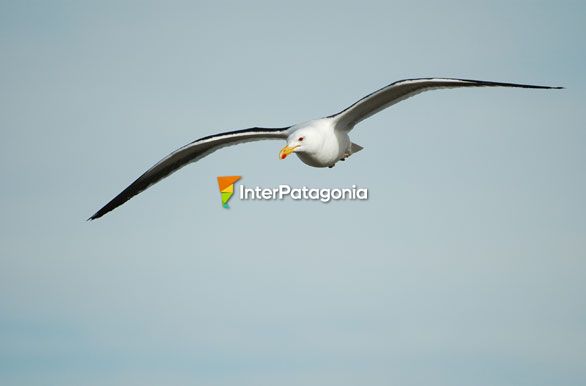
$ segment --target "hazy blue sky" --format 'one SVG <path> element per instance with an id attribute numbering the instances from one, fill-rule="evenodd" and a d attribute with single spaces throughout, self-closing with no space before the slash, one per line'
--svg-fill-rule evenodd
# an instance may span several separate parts
<path id="1" fill-rule="evenodd" d="M 586 4 L 582 1 L 461 1 L 247 2 L 0 1 L 0 384 L 13 386 L 156 385 L 264 386 L 317 385 L 496 386 L 586 385 L 586 129 L 583 106 L 586 99 Z M 221 151 L 171 176 L 97 222 L 84 220 L 162 156 L 191 140 L 219 131 L 254 126 L 283 126 L 337 112 L 364 95 L 397 79 L 442 76 L 566 86 L 564 91 L 489 89 L 437 91 L 417 96 L 367 120 L 351 134 L 365 150 L 333 169 L 311 169 L 296 159 L 276 160 L 282 142 L 253 143 Z M 248 185 L 366 186 L 371 190 L 368 202 L 232 202 L 232 210 L 222 209 L 215 177 L 236 174 Z"/>

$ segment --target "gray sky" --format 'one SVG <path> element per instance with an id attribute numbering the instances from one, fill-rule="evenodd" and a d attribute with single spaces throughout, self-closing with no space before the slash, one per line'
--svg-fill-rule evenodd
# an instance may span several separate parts
<path id="1" fill-rule="evenodd" d="M 0 177 L 0 384 L 13 385 L 410 385 L 582 385 L 586 383 L 586 205 L 586 134 L 584 117 L 586 6 L 581 1 L 305 2 L 91 2 L 1 1 L 0 6 Z M 491 89 L 437 91 L 417 96 L 367 120 L 353 131 L 352 139 L 366 149 L 333 169 L 311 169 L 296 159 L 276 160 L 283 143 L 267 141 L 226 149 L 176 173 L 97 222 L 83 221 L 166 153 L 198 137 L 225 130 L 255 126 L 279 127 L 334 113 L 376 89 L 401 78 L 440 76 L 567 86 L 563 91 Z M 366 186 L 371 191 L 368 202 L 243 202 L 233 198 L 231 210 L 222 209 L 215 179 L 219 175 L 242 175 L 245 185 Z"/>

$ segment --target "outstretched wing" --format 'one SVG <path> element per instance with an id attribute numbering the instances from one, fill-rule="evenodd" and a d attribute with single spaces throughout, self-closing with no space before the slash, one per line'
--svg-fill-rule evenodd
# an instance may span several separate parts
<path id="1" fill-rule="evenodd" d="M 560 89 L 564 87 L 554 87 L 509 83 L 474 80 L 442 78 L 422 78 L 420 79 L 412 79 L 397 81 L 370 94 L 356 102 L 344 110 L 337 114 L 330 116 L 338 121 L 337 127 L 342 129 L 351 130 L 356 124 L 390 106 L 425 91 L 446 88 L 471 87 L 509 87 L 539 89 Z"/>
<path id="2" fill-rule="evenodd" d="M 225 146 L 229 146 L 245 142 L 256 141 L 266 139 L 286 139 L 289 127 L 275 129 L 254 127 L 247 129 L 222 133 L 201 138 L 194 141 L 178 149 L 170 154 L 154 165 L 92 216 L 87 220 L 93 220 L 101 217 L 107 213 L 120 206 L 133 197 L 157 182 L 173 173 L 189 163 L 194 162 Z"/>

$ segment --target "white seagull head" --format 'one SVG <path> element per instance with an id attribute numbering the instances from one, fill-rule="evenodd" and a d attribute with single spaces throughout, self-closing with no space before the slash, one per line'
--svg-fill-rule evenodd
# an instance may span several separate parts
<path id="1" fill-rule="evenodd" d="M 289 155 L 293 153 L 302 154 L 304 153 L 309 154 L 317 152 L 322 145 L 323 139 L 320 132 L 314 130 L 310 127 L 304 127 L 293 131 L 287 138 L 287 145 L 280 150 L 279 157 L 280 159 L 284 159 Z"/>

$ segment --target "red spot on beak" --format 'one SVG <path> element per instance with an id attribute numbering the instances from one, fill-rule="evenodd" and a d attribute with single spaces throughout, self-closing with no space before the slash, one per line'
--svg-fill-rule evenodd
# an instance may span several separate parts
<path id="1" fill-rule="evenodd" d="M 283 153 L 282 155 L 281 153 L 281 159 L 285 159 L 287 156 L 287 155 Z"/>

